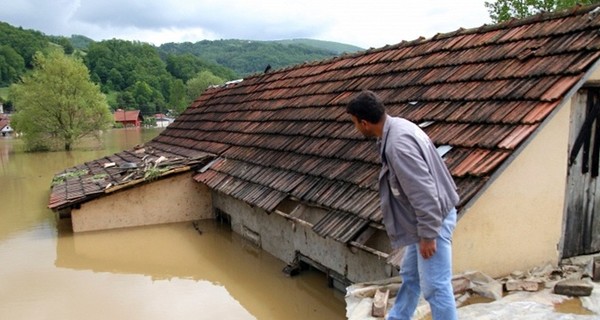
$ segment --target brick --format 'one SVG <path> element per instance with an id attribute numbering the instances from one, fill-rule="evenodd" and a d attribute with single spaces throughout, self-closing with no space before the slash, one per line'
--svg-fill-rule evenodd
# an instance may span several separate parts
<path id="1" fill-rule="evenodd" d="M 471 281 L 468 279 L 464 277 L 456 277 L 452 279 L 453 293 L 456 294 L 462 294 L 466 292 L 471 286 Z"/>
<path id="2" fill-rule="evenodd" d="M 540 289 L 540 283 L 539 281 L 529 280 L 508 280 L 505 285 L 506 291 L 528 291 L 532 292 L 537 291 Z"/>
<path id="3" fill-rule="evenodd" d="M 564 280 L 557 283 L 554 288 L 554 293 L 563 295 L 572 296 L 590 296 L 594 287 L 591 283 L 581 280 L 567 279 L 569 280 Z"/>

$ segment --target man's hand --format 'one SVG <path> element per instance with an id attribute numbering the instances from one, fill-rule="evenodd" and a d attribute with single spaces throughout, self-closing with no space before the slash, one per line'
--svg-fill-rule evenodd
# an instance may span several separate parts
<path id="1" fill-rule="evenodd" d="M 434 255 L 436 251 L 436 240 L 434 239 L 424 239 L 422 238 L 419 243 L 420 254 L 421 254 L 424 259 L 428 259 Z"/>

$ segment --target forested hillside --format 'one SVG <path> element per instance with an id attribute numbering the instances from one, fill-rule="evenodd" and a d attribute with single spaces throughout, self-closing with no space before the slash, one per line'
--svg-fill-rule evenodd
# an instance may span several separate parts
<path id="1" fill-rule="evenodd" d="M 91 80 L 100 86 L 111 108 L 138 109 L 145 115 L 170 112 L 176 114 L 182 111 L 209 86 L 261 72 L 269 65 L 275 69 L 305 62 L 330 58 L 345 52 L 353 52 L 361 49 L 356 47 L 337 43 L 307 39 L 275 41 L 224 40 L 189 43 L 169 43 L 157 47 L 147 43 L 114 39 L 96 42 L 82 35 L 67 37 L 46 35 L 38 31 L 25 29 L 0 22 L 0 102 L 4 103 L 7 110 L 11 110 L 11 102 L 7 94 L 7 87 L 16 82 L 27 72 L 32 69 L 32 57 L 37 52 L 47 53 L 60 47 L 65 54 L 81 58 L 88 69 Z"/>
<path id="2" fill-rule="evenodd" d="M 285 45 L 296 44 L 301 44 L 306 45 L 311 47 L 320 48 L 324 50 L 331 51 L 340 54 L 347 53 L 351 53 L 363 50 L 365 49 L 356 46 L 335 42 L 310 39 L 289 39 L 287 40 L 278 40 L 273 42 L 280 43 Z"/>
<path id="3" fill-rule="evenodd" d="M 192 54 L 229 68 L 244 76 L 263 71 L 268 64 L 275 69 L 306 62 L 327 59 L 345 52 L 351 52 L 360 51 L 358 47 L 339 44 L 337 46 L 330 42 L 301 39 L 303 40 L 269 41 L 231 40 L 201 41 L 194 43 L 187 42 L 183 43 L 169 43 L 161 45 L 158 49 L 165 54 Z"/>
<path id="4" fill-rule="evenodd" d="M 30 68 L 33 56 L 36 52 L 42 50 L 48 46 L 49 39 L 41 33 L 31 30 L 25 30 L 21 28 L 16 28 L 4 22 L 0 22 L 0 87 L 5 86 L 15 81 L 25 72 L 26 68 Z"/>

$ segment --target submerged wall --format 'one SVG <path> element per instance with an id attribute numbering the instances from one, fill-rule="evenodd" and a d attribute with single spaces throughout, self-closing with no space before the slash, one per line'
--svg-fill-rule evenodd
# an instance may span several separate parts
<path id="1" fill-rule="evenodd" d="M 72 224 L 74 232 L 108 229 L 156 224 L 198 220 L 212 218 L 211 193 L 207 186 L 195 182 L 191 177 L 191 173 L 187 172 L 124 190 L 84 203 L 79 209 L 73 209 L 71 213 Z"/>
<path id="2" fill-rule="evenodd" d="M 363 250 L 350 250 L 349 246 L 329 238 L 324 238 L 316 234 L 309 226 L 305 226 L 287 219 L 275 213 L 267 214 L 264 210 L 250 206 L 243 202 L 218 192 L 214 192 L 212 196 L 214 207 L 230 216 L 232 229 L 236 232 L 255 242 L 263 249 L 288 264 L 292 263 L 298 253 L 315 261 L 323 266 L 353 282 L 361 282 L 387 278 L 391 275 L 391 268 L 387 265 L 385 260 Z M 307 215 L 314 215 L 325 214 L 323 210 L 316 208 L 305 207 L 304 210 L 312 210 Z"/>

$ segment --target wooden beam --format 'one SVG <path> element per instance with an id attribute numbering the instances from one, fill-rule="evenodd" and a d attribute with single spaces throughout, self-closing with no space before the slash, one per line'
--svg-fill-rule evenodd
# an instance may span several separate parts
<path id="1" fill-rule="evenodd" d="M 373 254 L 376 255 L 381 258 L 386 259 L 388 258 L 389 254 L 385 253 L 380 251 L 366 246 L 359 243 L 355 241 L 351 241 L 349 244 L 352 246 L 356 247 L 363 250 Z"/>
<path id="2" fill-rule="evenodd" d="M 596 88 L 600 87 L 600 80 L 589 80 L 583 84 L 582 88 Z"/>
<path id="3" fill-rule="evenodd" d="M 374 222 L 370 222 L 369 225 L 371 227 L 379 230 L 386 231 L 386 230 L 383 224 Z"/>
<path id="4" fill-rule="evenodd" d="M 301 225 L 309 228 L 313 228 L 313 224 L 298 218 L 290 215 L 281 211 L 276 209 L 273 212 L 285 218 L 293 221 Z"/>

